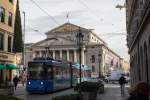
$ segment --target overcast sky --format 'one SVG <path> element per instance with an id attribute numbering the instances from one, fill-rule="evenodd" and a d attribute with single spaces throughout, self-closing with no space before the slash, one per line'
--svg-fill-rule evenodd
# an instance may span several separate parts
<path id="1" fill-rule="evenodd" d="M 32 1 L 33 0 L 20 0 L 20 4 L 21 12 L 24 11 L 26 12 L 26 33 L 25 42 L 28 43 L 33 43 L 37 42 L 46 38 L 45 33 L 46 32 L 58 26 L 67 22 L 67 13 L 69 13 L 69 17 L 70 23 L 72 23 L 88 29 L 94 29 L 94 32 L 100 35 L 101 38 L 106 42 L 107 42 L 109 47 L 119 55 L 129 61 L 129 57 L 127 52 L 128 50 L 126 46 L 126 35 L 112 35 L 118 33 L 126 34 L 125 8 L 121 10 L 114 7 L 118 4 L 124 5 L 125 0 L 34 0 L 37 4 L 49 14 L 49 16 L 45 13 L 40 10 Z M 54 20 L 50 17 L 51 15 L 54 19 Z M 34 32 L 37 31 L 38 29 L 38 32 Z"/>

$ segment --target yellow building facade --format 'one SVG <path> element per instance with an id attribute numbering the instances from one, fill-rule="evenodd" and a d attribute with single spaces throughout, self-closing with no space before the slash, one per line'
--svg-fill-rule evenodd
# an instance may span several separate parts
<path id="1" fill-rule="evenodd" d="M 0 65 L 3 65 L 1 66 L 8 64 L 15 64 L 16 57 L 15 56 L 15 55 L 12 50 L 13 45 L 14 29 L 15 16 L 16 8 L 16 1 L 18 0 L 0 0 Z M 2 70 L 2 67 L 0 70 L 0 82 L 1 82 L 6 80 L 6 76 L 7 70 Z M 11 77 L 12 79 L 12 76 Z"/>

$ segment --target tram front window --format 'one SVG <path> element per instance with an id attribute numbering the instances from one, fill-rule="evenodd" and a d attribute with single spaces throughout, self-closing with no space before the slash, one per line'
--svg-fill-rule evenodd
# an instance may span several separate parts
<path id="1" fill-rule="evenodd" d="M 46 74 L 46 70 L 44 68 L 43 63 L 29 63 L 28 70 L 28 78 L 31 79 L 45 79 Z"/>

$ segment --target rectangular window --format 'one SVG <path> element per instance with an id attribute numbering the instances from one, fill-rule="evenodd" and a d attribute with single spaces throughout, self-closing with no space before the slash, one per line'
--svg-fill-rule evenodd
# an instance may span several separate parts
<path id="1" fill-rule="evenodd" d="M 11 52 L 11 41 L 12 39 L 9 35 L 8 37 L 8 52 Z"/>
<path id="2" fill-rule="evenodd" d="M 4 36 L 1 32 L 0 34 L 0 50 L 3 50 L 4 48 Z"/>
<path id="3" fill-rule="evenodd" d="M 13 0 L 9 0 L 10 3 L 13 3 Z"/>
<path id="4" fill-rule="evenodd" d="M 4 24 L 5 20 L 5 9 L 2 7 L 0 7 L 0 22 L 3 22 Z"/>
<path id="5" fill-rule="evenodd" d="M 13 13 L 9 12 L 8 19 L 8 25 L 11 26 L 12 26 L 12 14 Z"/>

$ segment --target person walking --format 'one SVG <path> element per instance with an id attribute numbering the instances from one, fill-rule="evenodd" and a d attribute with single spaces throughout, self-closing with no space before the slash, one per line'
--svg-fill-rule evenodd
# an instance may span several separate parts
<path id="1" fill-rule="evenodd" d="M 150 85 L 147 83 L 144 82 L 140 82 L 138 83 L 129 90 L 129 94 L 130 94 L 129 98 L 125 99 L 128 100 L 149 100 L 150 90 Z"/>
<path id="2" fill-rule="evenodd" d="M 119 82 L 121 90 L 121 96 L 125 96 L 125 87 L 126 79 L 123 74 L 122 75 L 119 79 Z"/>
<path id="3" fill-rule="evenodd" d="M 23 86 L 24 86 L 26 81 L 26 77 L 24 73 L 22 76 L 22 77 L 21 81 Z"/>
<path id="4" fill-rule="evenodd" d="M 16 89 L 19 81 L 20 81 L 17 75 L 13 78 L 14 87 L 15 85 L 15 91 Z"/>

